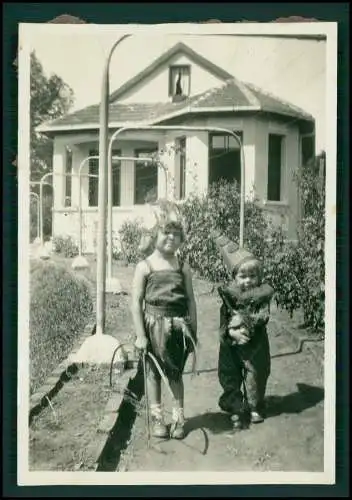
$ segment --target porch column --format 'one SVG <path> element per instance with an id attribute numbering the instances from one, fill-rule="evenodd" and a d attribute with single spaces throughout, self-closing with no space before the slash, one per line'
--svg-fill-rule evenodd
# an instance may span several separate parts
<path id="1" fill-rule="evenodd" d="M 254 119 L 247 120 L 245 123 L 243 138 L 243 147 L 245 163 L 245 195 L 246 199 L 253 199 L 255 194 L 256 170 L 256 127 L 256 123 Z"/>
<path id="2" fill-rule="evenodd" d="M 66 146 L 66 143 L 61 140 L 56 139 L 54 140 L 53 163 L 53 175 L 54 197 L 54 209 L 58 209 L 64 207 L 65 197 L 65 186 L 66 186 L 64 173 L 65 173 Z"/>
<path id="3" fill-rule="evenodd" d="M 175 147 L 175 134 L 168 134 L 158 141 L 158 146 L 160 154 L 160 160 L 164 168 L 158 168 L 158 198 L 175 199 L 175 177 L 176 173 L 175 164 L 176 160 Z M 167 173 L 167 180 L 166 178 L 166 172 Z"/>
<path id="4" fill-rule="evenodd" d="M 201 194 L 206 192 L 208 188 L 209 157 L 208 147 L 209 140 L 207 131 L 202 132 L 200 131 L 195 135 L 187 137 L 186 144 L 186 197 L 193 193 Z"/>
<path id="5" fill-rule="evenodd" d="M 81 171 L 81 184 L 82 208 L 87 208 L 89 205 L 89 177 L 86 175 L 89 174 L 89 161 L 87 160 L 84 165 Z M 79 147 L 79 152 L 77 155 L 77 165 L 73 161 L 73 166 L 74 172 L 78 172 L 80 162 L 87 158 L 89 155 L 89 147 L 84 144 Z M 78 195 L 78 187 L 77 189 L 77 197 Z M 72 160 L 74 161 L 75 156 Z M 78 158 L 79 155 L 79 160 Z"/>
<path id="6" fill-rule="evenodd" d="M 123 160 L 121 163 L 121 175 L 120 179 L 121 185 L 120 203 L 122 207 L 125 206 L 130 206 L 134 205 L 135 174 L 135 162 Z M 121 150 L 121 156 L 134 157 L 134 149 L 130 146 L 124 146 Z"/>
<path id="7" fill-rule="evenodd" d="M 72 146 L 72 173 L 71 200 L 71 207 L 77 209 L 79 201 L 79 177 L 78 179 L 79 166 L 86 156 L 85 151 L 81 147 L 77 146 Z M 87 173 L 88 166 L 88 162 L 82 169 L 81 174 L 81 184 L 82 208 L 85 204 L 84 195 L 83 187 L 87 178 L 83 174 Z"/>
<path id="8" fill-rule="evenodd" d="M 268 137 L 269 131 L 267 122 L 264 121 L 257 118 L 255 128 L 255 190 L 258 198 L 262 201 L 267 200 L 267 187 L 268 171 L 267 167 L 268 161 Z"/>
<path id="9" fill-rule="evenodd" d="M 286 149 L 285 154 L 286 156 L 284 165 L 283 182 L 283 191 L 284 195 L 287 200 L 289 208 L 288 213 L 288 237 L 294 240 L 297 236 L 297 231 L 299 208 L 298 187 L 294 177 L 298 167 L 300 154 L 299 153 L 299 133 L 298 128 L 291 127 L 288 132 L 286 139 Z"/>

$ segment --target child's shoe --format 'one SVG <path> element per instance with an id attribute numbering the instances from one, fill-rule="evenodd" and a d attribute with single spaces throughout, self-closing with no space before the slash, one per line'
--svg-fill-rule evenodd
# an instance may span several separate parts
<path id="1" fill-rule="evenodd" d="M 184 415 L 183 408 L 174 408 L 173 411 L 173 422 L 171 425 L 170 433 L 170 437 L 174 439 L 184 439 L 185 435 L 184 423 L 185 423 L 184 419 Z"/>
<path id="2" fill-rule="evenodd" d="M 161 417 L 152 416 L 152 434 L 154 437 L 163 438 L 167 438 L 168 436 L 168 430 Z"/>
<path id="3" fill-rule="evenodd" d="M 185 438 L 184 422 L 173 422 L 171 426 L 170 435 L 171 438 L 173 439 L 177 439 L 181 440 Z"/>
<path id="4" fill-rule="evenodd" d="M 264 420 L 264 418 L 262 414 L 257 411 L 251 411 L 250 414 L 250 422 L 254 424 L 258 423 L 262 423 Z"/>
<path id="5" fill-rule="evenodd" d="M 233 414 L 232 416 L 231 414 L 231 419 L 233 430 L 239 430 L 243 429 L 243 422 L 242 415 L 240 414 Z"/>
<path id="6" fill-rule="evenodd" d="M 152 424 L 152 434 L 154 437 L 163 438 L 167 438 L 168 436 L 168 431 L 167 427 L 164 422 L 163 416 L 162 409 L 160 404 L 152 404 L 150 409 Z"/>

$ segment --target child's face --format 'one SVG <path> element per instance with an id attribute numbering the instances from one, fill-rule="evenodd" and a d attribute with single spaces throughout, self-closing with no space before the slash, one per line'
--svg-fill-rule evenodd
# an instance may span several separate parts
<path id="1" fill-rule="evenodd" d="M 260 263 L 256 260 L 249 260 L 251 261 L 244 262 L 239 268 L 234 280 L 237 286 L 243 290 L 248 290 L 253 288 L 259 286 L 260 276 Z"/>
<path id="2" fill-rule="evenodd" d="M 168 225 L 164 227 L 159 229 L 157 234 L 156 247 L 160 252 L 167 254 L 173 254 L 177 251 L 181 244 L 182 240 L 182 232 L 179 228 L 172 225 Z"/>

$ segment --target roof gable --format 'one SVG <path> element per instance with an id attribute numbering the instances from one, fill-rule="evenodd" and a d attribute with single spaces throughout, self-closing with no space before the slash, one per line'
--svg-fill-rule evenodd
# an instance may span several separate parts
<path id="1" fill-rule="evenodd" d="M 176 55 L 186 55 L 190 60 L 206 70 L 213 75 L 225 81 L 234 77 L 232 75 L 196 52 L 184 43 L 180 42 L 175 45 L 155 60 L 143 70 L 125 83 L 118 89 L 110 95 L 109 102 L 112 103 L 119 99 L 127 92 L 132 90 L 135 86 L 139 85 L 142 81 L 150 76 L 158 70 L 163 65 Z"/>

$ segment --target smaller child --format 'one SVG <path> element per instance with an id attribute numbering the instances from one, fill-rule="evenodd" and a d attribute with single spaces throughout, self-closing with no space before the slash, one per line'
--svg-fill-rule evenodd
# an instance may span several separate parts
<path id="1" fill-rule="evenodd" d="M 219 400 L 219 407 L 230 414 L 234 429 L 241 429 L 248 409 L 251 423 L 258 423 L 263 421 L 263 407 L 267 381 L 270 374 L 270 350 L 266 327 L 270 314 L 270 304 L 274 291 L 269 285 L 262 283 L 262 263 L 254 255 L 243 248 L 239 249 L 226 237 L 216 233 L 214 236 L 215 242 L 221 253 L 225 264 L 233 279 L 229 286 L 220 286 L 218 290 L 223 302 L 220 311 L 220 342 L 218 371 L 219 381 L 224 391 Z M 241 393 L 243 384 L 245 394 Z"/>

